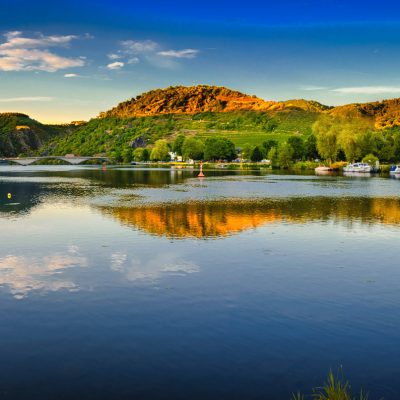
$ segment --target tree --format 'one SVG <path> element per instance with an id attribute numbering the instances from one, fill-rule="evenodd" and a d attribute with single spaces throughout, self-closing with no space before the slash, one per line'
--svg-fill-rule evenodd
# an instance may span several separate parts
<path id="1" fill-rule="evenodd" d="M 367 163 L 371 164 L 369 165 L 374 165 L 379 161 L 377 157 L 376 156 L 372 154 L 367 154 L 362 160 L 362 162 Z"/>
<path id="2" fill-rule="evenodd" d="M 138 147 L 140 148 L 136 148 L 133 153 L 133 159 L 138 162 L 144 161 L 148 161 L 149 159 L 149 152 L 146 148 L 142 148 Z"/>
<path id="3" fill-rule="evenodd" d="M 204 157 L 205 160 L 216 160 L 225 159 L 230 161 L 236 157 L 237 155 L 234 143 L 228 139 L 216 137 L 206 138 L 205 144 Z"/>
<path id="4" fill-rule="evenodd" d="M 322 116 L 313 124 L 312 129 L 313 133 L 317 139 L 317 149 L 322 158 L 328 160 L 332 162 L 336 160 L 338 149 L 337 139 L 340 129 L 337 123 L 334 118 L 327 116 Z"/>
<path id="5" fill-rule="evenodd" d="M 312 134 L 307 137 L 304 147 L 305 149 L 305 155 L 306 159 L 312 159 L 312 160 L 316 159 L 320 157 L 317 148 L 317 140 L 314 134 Z"/>
<path id="6" fill-rule="evenodd" d="M 280 167 L 283 168 L 289 168 L 292 163 L 294 151 L 292 147 L 286 142 L 284 142 L 279 145 L 278 150 L 278 162 Z"/>
<path id="7" fill-rule="evenodd" d="M 154 147 L 151 151 L 150 156 L 150 160 L 153 161 L 165 161 L 170 159 L 169 153 L 169 149 L 167 141 L 163 139 L 159 139 L 161 140 L 157 140 Z"/>
<path id="8" fill-rule="evenodd" d="M 178 155 L 182 156 L 182 147 L 184 140 L 185 142 L 185 137 L 184 135 L 181 135 L 177 136 L 172 145 L 172 150 L 178 154 Z"/>
<path id="9" fill-rule="evenodd" d="M 293 158 L 296 160 L 302 160 L 305 155 L 305 151 L 304 140 L 299 136 L 292 136 L 288 138 L 287 143 L 292 147 L 293 151 Z"/>
<path id="10" fill-rule="evenodd" d="M 274 130 L 278 127 L 278 122 L 271 118 L 265 125 L 265 130 L 268 132 L 272 132 Z"/>
<path id="11" fill-rule="evenodd" d="M 242 147 L 241 152 L 241 158 L 245 160 L 247 160 L 251 158 L 251 155 L 253 150 L 253 146 L 248 143 L 247 143 Z"/>
<path id="12" fill-rule="evenodd" d="M 124 163 L 130 163 L 132 161 L 133 157 L 133 149 L 130 147 L 128 147 L 123 149 L 121 155 Z"/>
<path id="13" fill-rule="evenodd" d="M 342 119 L 340 122 L 340 132 L 337 139 L 339 147 L 343 149 L 345 154 L 348 161 L 353 161 L 359 159 L 364 155 L 366 155 L 362 153 L 362 147 L 363 139 L 372 128 L 372 124 L 369 120 L 353 119 L 352 120 L 346 119 Z"/>
<path id="14" fill-rule="evenodd" d="M 267 156 L 270 161 L 271 166 L 273 166 L 273 167 L 277 165 L 278 160 L 277 147 L 272 147 L 269 151 Z"/>
<path id="15" fill-rule="evenodd" d="M 278 142 L 276 140 L 272 139 L 269 139 L 263 142 L 263 146 L 265 150 L 265 154 L 268 154 L 271 148 L 275 147 L 276 149 L 278 146 Z"/>
<path id="16" fill-rule="evenodd" d="M 251 161 L 256 162 L 257 162 L 261 161 L 264 157 L 264 155 L 260 148 L 257 146 L 255 146 L 251 153 Z"/>
<path id="17" fill-rule="evenodd" d="M 203 158 L 204 152 L 204 144 L 201 140 L 193 138 L 194 137 L 187 137 L 184 141 L 181 148 L 181 151 L 184 158 L 189 158 L 195 160 L 200 160 Z"/>

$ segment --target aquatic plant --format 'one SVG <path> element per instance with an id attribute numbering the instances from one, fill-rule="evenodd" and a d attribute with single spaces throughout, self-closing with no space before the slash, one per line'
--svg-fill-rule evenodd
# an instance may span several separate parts
<path id="1" fill-rule="evenodd" d="M 353 396 L 350 384 L 344 377 L 341 369 L 340 368 L 335 376 L 332 371 L 329 372 L 327 380 L 321 387 L 314 388 L 311 397 L 314 400 L 368 400 L 369 396 L 361 390 L 359 396 Z M 303 400 L 306 398 L 302 393 L 298 392 L 292 395 L 292 400 Z"/>

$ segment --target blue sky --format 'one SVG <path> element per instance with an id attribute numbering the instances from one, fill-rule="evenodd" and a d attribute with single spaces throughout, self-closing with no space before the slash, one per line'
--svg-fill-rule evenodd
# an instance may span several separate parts
<path id="1" fill-rule="evenodd" d="M 66 0 L 52 1 L 2 0 L 0 23 L 0 111 L 22 111 L 43 122 L 65 122 L 93 117 L 121 101 L 153 88 L 181 84 L 185 85 L 200 84 L 222 85 L 267 99 L 279 100 L 295 98 L 313 99 L 332 105 L 400 97 L 400 4 L 386 0 L 378 2 L 366 1 L 301 0 L 280 2 L 274 1 L 204 1 L 200 3 L 179 1 L 162 1 L 140 2 L 123 0 L 103 1 Z"/>

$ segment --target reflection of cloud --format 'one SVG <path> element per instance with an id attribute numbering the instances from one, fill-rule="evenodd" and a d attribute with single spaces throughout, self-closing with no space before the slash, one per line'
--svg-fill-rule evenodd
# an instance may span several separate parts
<path id="1" fill-rule="evenodd" d="M 111 255 L 111 269 L 115 271 L 121 271 L 123 270 L 123 266 L 127 258 L 127 255 L 122 253 L 115 253 Z"/>
<path id="2" fill-rule="evenodd" d="M 143 261 L 136 257 L 129 259 L 126 253 L 114 253 L 111 257 L 111 269 L 124 275 L 126 279 L 130 281 L 143 280 L 156 280 L 161 278 L 165 274 L 184 275 L 199 272 L 199 267 L 190 261 L 183 260 L 174 254 L 163 254 L 150 259 L 143 260 Z"/>
<path id="3" fill-rule="evenodd" d="M 15 298 L 24 298 L 29 292 L 37 290 L 50 291 L 57 291 L 62 289 L 71 290 L 77 290 L 78 288 L 74 282 L 60 278 L 62 271 L 68 268 L 75 267 L 83 267 L 87 266 L 87 262 L 86 258 L 80 256 L 74 255 L 75 247 L 70 254 L 55 254 L 43 257 L 30 257 L 11 255 L 0 258 L 0 286 L 7 286 Z"/>

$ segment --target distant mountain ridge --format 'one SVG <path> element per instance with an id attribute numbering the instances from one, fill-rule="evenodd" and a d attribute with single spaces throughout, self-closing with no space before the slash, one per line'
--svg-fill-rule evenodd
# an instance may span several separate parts
<path id="1" fill-rule="evenodd" d="M 195 114 L 209 112 L 261 111 L 260 112 L 279 111 L 294 109 L 318 113 L 326 113 L 336 117 L 370 118 L 374 119 L 376 128 L 380 129 L 400 125 L 400 99 L 392 99 L 366 103 L 356 103 L 334 107 L 325 105 L 313 100 L 297 99 L 281 101 L 264 100 L 256 96 L 242 93 L 238 91 L 218 86 L 200 85 L 196 86 L 173 86 L 163 89 L 155 89 L 123 102 L 108 111 L 100 113 L 99 118 L 114 117 L 125 118 L 149 116 L 168 114 Z"/>
<path id="2" fill-rule="evenodd" d="M 277 111 L 293 107 L 311 111 L 321 112 L 330 108 L 315 101 L 299 100 L 293 100 L 281 102 L 263 100 L 253 95 L 249 95 L 223 87 L 202 85 L 188 87 L 182 86 L 169 87 L 165 89 L 158 89 L 150 91 L 129 100 L 121 103 L 110 110 L 100 114 L 100 118 L 109 117 L 119 117 L 124 118 L 138 116 L 151 116 L 163 114 L 194 114 L 208 112 L 260 111 Z"/>

